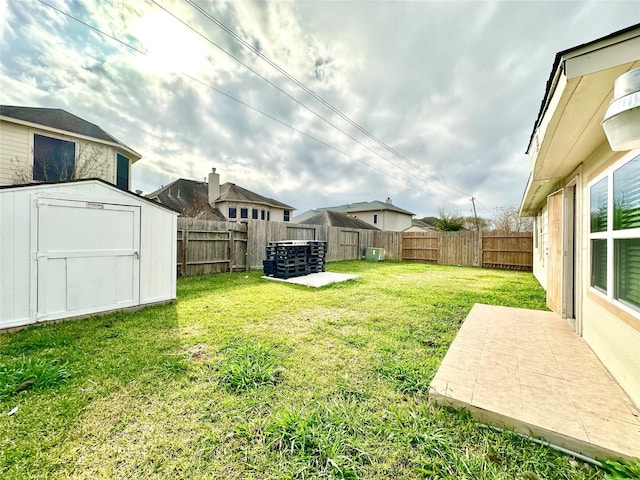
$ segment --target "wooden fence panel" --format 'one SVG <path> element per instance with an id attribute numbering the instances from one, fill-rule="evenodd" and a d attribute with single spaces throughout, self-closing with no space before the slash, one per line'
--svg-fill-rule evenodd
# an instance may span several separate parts
<path id="1" fill-rule="evenodd" d="M 402 261 L 411 261 L 423 263 L 438 263 L 439 237 L 436 232 L 408 232 L 402 234 Z"/>
<path id="2" fill-rule="evenodd" d="M 479 243 L 478 241 L 479 233 L 470 231 L 465 231 L 461 232 L 439 232 L 438 257 L 438 263 L 447 265 L 479 266 Z"/>
<path id="3" fill-rule="evenodd" d="M 532 271 L 533 251 L 533 238 L 531 232 L 507 234 L 496 232 L 433 232 L 408 232 L 402 234 L 402 260 L 451 265 L 480 266 L 488 268 L 514 269 Z"/>
<path id="4" fill-rule="evenodd" d="M 178 217 L 177 263 L 178 274 L 182 276 L 200 275 L 233 271 L 242 271 L 247 269 L 247 226 L 243 224 L 193 219 L 185 217 Z"/>
<path id="5" fill-rule="evenodd" d="M 402 260 L 402 232 L 378 231 L 373 231 L 373 247 L 385 249 L 385 259 L 390 260 L 395 260 L 397 261 Z"/>
<path id="6" fill-rule="evenodd" d="M 498 232 L 485 232 L 482 237 L 482 266 L 488 268 L 495 268 L 531 271 L 533 263 L 533 234 L 529 232 L 506 234 Z"/>

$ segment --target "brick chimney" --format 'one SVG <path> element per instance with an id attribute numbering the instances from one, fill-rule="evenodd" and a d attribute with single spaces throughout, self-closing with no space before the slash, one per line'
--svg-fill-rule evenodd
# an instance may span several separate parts
<path id="1" fill-rule="evenodd" d="M 214 206 L 216 201 L 220 195 L 220 179 L 219 174 L 216 173 L 216 168 L 212 168 L 212 172 L 208 176 L 208 201 L 210 205 Z"/>

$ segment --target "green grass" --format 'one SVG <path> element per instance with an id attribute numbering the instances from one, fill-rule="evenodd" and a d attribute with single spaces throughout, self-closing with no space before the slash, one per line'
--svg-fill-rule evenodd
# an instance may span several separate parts
<path id="1" fill-rule="evenodd" d="M 178 301 L 173 304 L 36 327 L 0 337 L 0 477 L 9 479 L 124 478 L 308 479 L 333 478 L 389 479 L 602 479 L 605 473 L 508 432 L 498 432 L 475 423 L 469 415 L 432 404 L 427 400 L 429 383 L 470 308 L 477 302 L 545 310 L 544 293 L 530 273 L 386 262 L 354 262 L 329 263 L 330 271 L 359 274 L 361 279 L 318 289 L 265 281 L 255 272 L 182 279 L 178 284 Z M 26 388 L 17 388 L 32 378 Z"/>

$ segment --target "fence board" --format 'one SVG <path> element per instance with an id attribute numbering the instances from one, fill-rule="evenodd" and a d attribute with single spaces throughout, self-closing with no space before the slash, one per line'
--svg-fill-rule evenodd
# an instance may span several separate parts
<path id="1" fill-rule="evenodd" d="M 533 238 L 530 232 L 507 234 L 496 232 L 444 232 L 432 231 L 430 232 L 408 232 L 402 234 L 402 260 L 407 261 L 453 265 L 480 266 L 488 268 L 495 268 L 532 271 L 533 249 Z"/>

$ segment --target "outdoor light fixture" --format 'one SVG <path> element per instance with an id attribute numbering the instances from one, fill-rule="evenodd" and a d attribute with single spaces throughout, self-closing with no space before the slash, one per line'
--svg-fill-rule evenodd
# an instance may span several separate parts
<path id="1" fill-rule="evenodd" d="M 622 75 L 615 80 L 613 98 L 605 114 L 602 124 L 612 150 L 617 151 L 625 151 L 640 148 L 640 67 Z"/>

